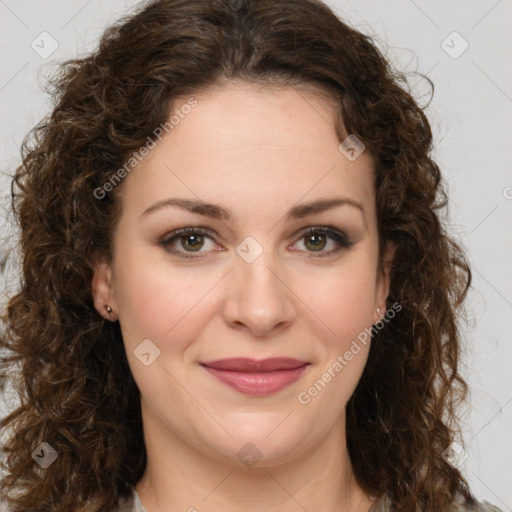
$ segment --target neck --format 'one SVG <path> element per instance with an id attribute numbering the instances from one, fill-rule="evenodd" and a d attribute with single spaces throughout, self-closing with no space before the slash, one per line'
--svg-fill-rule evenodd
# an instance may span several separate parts
<path id="1" fill-rule="evenodd" d="M 148 462 L 145 473 L 135 487 L 141 501 L 148 512 L 166 512 L 170 510 L 224 512 L 244 510 L 244 512 L 295 512 L 299 510 L 321 510 L 325 512 L 369 512 L 372 502 L 355 481 L 346 445 L 344 413 L 318 444 L 311 446 L 299 456 L 283 464 L 276 464 L 264 459 L 250 467 L 243 466 L 238 460 L 226 461 L 208 455 L 185 443 L 146 410 L 143 403 L 144 431 Z"/>

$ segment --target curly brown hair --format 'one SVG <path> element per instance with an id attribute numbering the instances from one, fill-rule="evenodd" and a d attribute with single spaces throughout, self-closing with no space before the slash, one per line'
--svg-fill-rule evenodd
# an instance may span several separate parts
<path id="1" fill-rule="evenodd" d="M 458 370 L 461 347 L 459 319 L 466 315 L 463 305 L 472 277 L 464 251 L 448 233 L 440 214 L 448 200 L 438 165 L 431 159 L 432 133 L 424 110 L 412 96 L 405 73 L 396 71 L 369 37 L 346 25 L 327 6 L 316 0 L 160 0 L 147 3 L 106 30 L 96 51 L 87 56 L 64 62 L 49 83 L 55 109 L 29 133 L 22 145 L 22 163 L 15 171 L 12 183 L 12 209 L 20 228 L 20 249 L 23 258 L 20 291 L 10 298 L 4 317 L 2 379 L 11 381 L 22 402 L 0 423 L 5 436 L 3 496 L 15 512 L 104 511 L 114 509 L 144 474 L 146 460 L 139 391 L 128 366 L 119 323 L 106 322 L 95 309 L 90 289 L 95 263 L 111 255 L 111 241 L 120 214 L 118 188 L 100 200 L 93 193 L 113 176 L 156 128 L 168 119 L 173 99 L 234 79 L 250 83 L 304 86 L 328 93 L 338 104 L 336 132 L 340 141 L 348 134 L 356 134 L 375 162 L 375 187 L 381 260 L 384 241 L 396 243 L 388 304 L 399 303 L 403 308 L 394 320 L 373 336 L 368 361 L 356 390 L 347 405 L 347 440 L 353 469 L 360 486 L 372 496 L 389 496 L 394 512 L 448 510 L 457 494 L 469 504 L 476 502 L 462 473 L 443 459 L 442 452 L 457 438 L 462 445 L 457 409 L 467 397 L 468 387 Z M 58 452 L 59 463 L 42 472 L 30 454 L 44 440 Z"/>

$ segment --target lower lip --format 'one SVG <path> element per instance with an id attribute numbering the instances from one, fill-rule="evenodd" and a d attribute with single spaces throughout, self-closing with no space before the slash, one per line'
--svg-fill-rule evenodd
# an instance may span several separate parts
<path id="1" fill-rule="evenodd" d="M 202 366 L 220 381 L 240 392 L 248 395 L 259 396 L 266 396 L 277 392 L 287 387 L 299 379 L 300 376 L 308 365 L 305 365 L 298 368 L 265 372 L 241 372 L 229 370 L 222 370 L 206 366 Z"/>

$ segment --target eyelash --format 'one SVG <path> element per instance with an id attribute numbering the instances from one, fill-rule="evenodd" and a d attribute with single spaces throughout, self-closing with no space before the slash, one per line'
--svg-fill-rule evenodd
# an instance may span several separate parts
<path id="1" fill-rule="evenodd" d="M 344 233 L 331 226 L 324 226 L 322 227 L 312 227 L 307 229 L 300 234 L 299 240 L 311 234 L 321 234 L 326 235 L 338 244 L 338 248 L 325 252 L 321 251 L 318 255 L 312 255 L 307 257 L 319 258 L 329 256 L 339 252 L 344 249 L 349 249 L 355 244 Z M 163 240 L 159 241 L 159 245 L 172 254 L 184 259 L 200 259 L 205 256 L 196 256 L 184 255 L 190 253 L 173 250 L 170 247 L 175 240 L 186 234 L 200 234 L 212 239 L 213 238 L 209 231 L 199 227 L 187 227 L 170 233 L 170 236 L 166 236 Z M 305 251 L 313 253 L 315 251 Z"/>

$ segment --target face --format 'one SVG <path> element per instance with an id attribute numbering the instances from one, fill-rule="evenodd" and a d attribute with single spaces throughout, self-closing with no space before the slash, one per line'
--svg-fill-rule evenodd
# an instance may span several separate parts
<path id="1" fill-rule="evenodd" d="M 262 91 L 243 83 L 213 88 L 195 97 L 197 105 L 190 109 L 126 177 L 120 190 L 122 213 L 115 235 L 112 263 L 97 265 L 92 290 L 98 310 L 103 315 L 105 302 L 114 310 L 107 318 L 120 320 L 129 365 L 140 391 L 145 430 L 165 435 L 216 459 L 239 464 L 240 449 L 253 450 L 261 457 L 259 464 L 277 465 L 300 456 L 337 428 L 344 432 L 345 407 L 365 367 L 370 343 L 354 342 L 362 332 L 380 319 L 375 308 L 384 309 L 389 286 L 388 277 L 377 273 L 378 246 L 372 161 L 365 152 L 352 162 L 339 150 L 331 115 L 334 107 L 321 97 L 291 88 Z M 243 367 L 234 361 L 232 369 L 213 369 L 214 361 L 243 357 L 258 361 L 271 358 L 290 358 L 296 361 L 286 368 L 278 361 L 266 368 Z M 211 205 L 192 207 L 193 202 Z"/>

